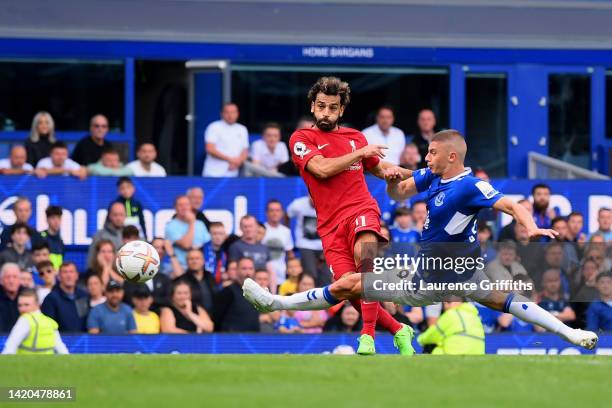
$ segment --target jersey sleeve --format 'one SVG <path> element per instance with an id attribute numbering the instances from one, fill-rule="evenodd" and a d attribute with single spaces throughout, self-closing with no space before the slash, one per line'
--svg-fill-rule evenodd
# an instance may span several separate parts
<path id="1" fill-rule="evenodd" d="M 466 195 L 465 200 L 466 206 L 478 208 L 478 209 L 485 208 L 491 208 L 499 199 L 503 197 L 503 194 L 498 191 L 489 183 L 485 181 L 476 179 L 473 183 L 471 181 L 466 190 Z"/>
<path id="2" fill-rule="evenodd" d="M 292 159 L 296 166 L 301 171 L 305 171 L 308 161 L 315 156 L 323 154 L 319 150 L 315 142 L 302 132 L 297 131 L 291 136 L 289 145 L 291 152 Z"/>
<path id="3" fill-rule="evenodd" d="M 421 168 L 423 169 L 416 170 L 413 174 L 413 176 L 417 189 L 419 193 L 426 191 L 429 187 L 435 176 L 429 168 Z"/>

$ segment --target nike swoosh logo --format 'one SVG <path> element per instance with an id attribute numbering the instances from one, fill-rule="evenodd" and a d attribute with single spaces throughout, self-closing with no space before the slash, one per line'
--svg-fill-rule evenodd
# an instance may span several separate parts
<path id="1" fill-rule="evenodd" d="M 327 146 L 328 145 L 330 144 L 328 142 L 327 144 L 319 145 L 317 145 L 317 147 L 319 150 Z"/>

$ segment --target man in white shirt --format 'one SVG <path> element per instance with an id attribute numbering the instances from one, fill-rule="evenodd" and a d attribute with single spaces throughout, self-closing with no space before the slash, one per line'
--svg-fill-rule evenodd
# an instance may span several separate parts
<path id="1" fill-rule="evenodd" d="M 159 164 L 155 162 L 157 155 L 156 147 L 151 143 L 142 143 L 137 150 L 137 160 L 130 162 L 127 167 L 131 168 L 135 177 L 164 177 L 167 175 L 165 169 Z"/>
<path id="2" fill-rule="evenodd" d="M 322 262 L 323 258 L 322 243 L 317 231 L 317 220 L 316 211 L 309 196 L 305 196 L 296 199 L 291 202 L 287 208 L 287 214 L 289 218 L 295 218 L 295 247 L 299 250 L 303 271 L 315 277 L 318 285 L 323 285 L 331 283 L 331 274 L 328 267 Z"/>
<path id="3" fill-rule="evenodd" d="M 40 160 L 37 164 L 35 172 L 38 177 L 43 178 L 49 175 L 70 175 L 82 179 L 86 178 L 87 174 L 86 168 L 79 165 L 79 164 L 68 157 L 68 150 L 67 146 L 64 142 L 56 141 L 51 147 L 50 156 Z"/>
<path id="4" fill-rule="evenodd" d="M 400 157 L 405 145 L 405 136 L 402 130 L 393 126 L 394 120 L 394 112 L 392 108 L 388 106 L 383 106 L 378 109 L 375 124 L 361 131 L 365 136 L 369 144 L 375 144 L 387 146 L 385 161 L 398 165 L 400 162 Z"/>
<path id="5" fill-rule="evenodd" d="M 221 114 L 221 120 L 215 121 L 208 125 L 205 132 L 206 157 L 203 169 L 203 177 L 236 177 L 239 173 L 239 169 L 247 158 L 249 145 L 247 128 L 237 122 L 239 115 L 238 105 L 232 103 L 228 103 L 223 106 Z"/>
<path id="6" fill-rule="evenodd" d="M 9 158 L 0 159 L 0 174 L 7 175 L 14 175 L 29 174 L 33 172 L 33 168 L 27 161 L 27 156 L 26 149 L 20 145 L 16 145 L 12 147 Z"/>
<path id="7" fill-rule="evenodd" d="M 276 283 L 281 285 L 286 279 L 286 259 L 293 257 L 293 252 L 294 244 L 290 229 L 281 223 L 284 215 L 284 211 L 281 203 L 277 200 L 271 200 L 267 202 L 266 213 L 266 220 L 265 224 L 266 231 L 262 243 L 268 247 L 270 252 L 270 261 L 272 268 L 276 274 Z"/>
<path id="8" fill-rule="evenodd" d="M 289 158 L 287 146 L 281 140 L 281 128 L 279 124 L 275 123 L 269 123 L 263 128 L 262 139 L 256 141 L 252 144 L 251 151 L 251 156 L 253 164 L 261 166 L 270 171 L 277 171 L 278 165 L 287 162 Z"/>

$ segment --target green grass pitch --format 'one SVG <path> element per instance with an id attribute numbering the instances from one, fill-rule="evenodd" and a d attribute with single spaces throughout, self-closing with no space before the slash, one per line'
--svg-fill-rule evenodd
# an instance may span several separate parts
<path id="1" fill-rule="evenodd" d="M 0 406 L 46 406 L 135 408 L 140 407 L 279 407 L 288 408 L 379 407 L 418 408 L 441 407 L 557 407 L 612 407 L 612 358 L 603 356 L 496 356 L 458 357 L 418 355 L 413 358 L 394 356 L 367 357 L 322 355 L 71 355 L 67 356 L 1 356 L 0 361 L 0 386 L 76 387 L 76 403 L 27 403 L 9 404 L 0 401 Z"/>

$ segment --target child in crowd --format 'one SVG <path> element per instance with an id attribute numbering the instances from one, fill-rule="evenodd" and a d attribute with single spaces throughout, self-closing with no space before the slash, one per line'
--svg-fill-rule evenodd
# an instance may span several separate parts
<path id="1" fill-rule="evenodd" d="M 326 311 L 322 310 L 314 310 L 310 311 L 297 311 L 294 316 L 301 328 L 302 328 L 301 333 L 321 333 L 324 325 L 328 317 Z M 297 288 L 297 292 L 303 292 L 315 288 L 315 280 L 310 274 L 302 273 L 298 279 Z"/>
<path id="2" fill-rule="evenodd" d="M 298 258 L 292 258 L 287 261 L 287 279 L 280 285 L 278 290 L 278 294 L 282 296 L 286 295 L 289 293 L 296 293 L 297 291 L 298 282 L 299 278 L 303 271 L 302 267 L 301 262 Z"/>
<path id="3" fill-rule="evenodd" d="M 44 299 L 51 291 L 56 284 L 56 280 L 57 272 L 53 265 L 51 261 L 47 260 L 48 261 L 42 261 L 35 266 L 37 270 L 40 278 L 43 282 L 42 285 L 37 287 L 37 295 L 41 305 Z"/>
<path id="4" fill-rule="evenodd" d="M 132 180 L 128 177 L 120 177 L 117 183 L 118 193 L 119 195 L 114 202 L 120 202 L 125 206 L 126 214 L 125 225 L 133 225 L 138 227 L 142 237 L 146 239 L 146 229 L 143 211 L 144 209 L 141 203 L 134 198 L 136 190 Z"/>
<path id="5" fill-rule="evenodd" d="M 147 285 L 141 284 L 134 291 L 132 299 L 134 306 L 133 313 L 137 328 L 137 333 L 142 334 L 156 334 L 160 333 L 160 320 L 158 315 L 150 310 L 153 301 L 153 297 Z"/>

